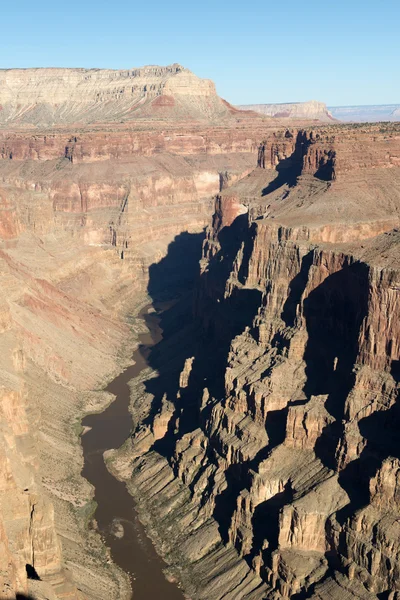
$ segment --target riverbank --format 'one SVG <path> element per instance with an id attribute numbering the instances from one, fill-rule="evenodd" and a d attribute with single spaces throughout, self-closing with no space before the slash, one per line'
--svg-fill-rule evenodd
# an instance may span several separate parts
<path id="1" fill-rule="evenodd" d="M 132 425 L 131 415 L 129 411 L 130 399 L 129 382 L 137 377 L 147 366 L 147 357 L 152 346 L 162 339 L 162 334 L 157 313 L 149 303 L 140 311 L 136 321 L 140 329 L 140 320 L 146 319 L 146 331 L 139 334 L 139 344 L 132 356 L 133 364 L 130 365 L 109 383 L 104 391 L 116 398 L 101 412 L 87 416 L 81 421 L 87 432 L 81 437 L 84 459 L 82 474 L 93 487 L 96 506 L 91 523 L 100 534 L 105 545 L 109 549 L 111 560 L 128 574 L 133 590 L 134 600 L 144 600 L 161 597 L 167 600 L 183 600 L 182 593 L 175 584 L 167 580 L 163 571 L 167 566 L 156 552 L 139 519 L 133 501 L 124 484 L 116 479 L 107 468 L 103 455 L 107 450 L 120 448 L 130 436 Z M 162 311 L 162 306 L 157 307 Z"/>

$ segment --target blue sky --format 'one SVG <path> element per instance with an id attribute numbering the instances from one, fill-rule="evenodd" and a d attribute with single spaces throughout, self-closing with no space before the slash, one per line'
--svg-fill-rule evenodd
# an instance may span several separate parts
<path id="1" fill-rule="evenodd" d="M 167 64 L 179 62 L 200 76 L 213 79 L 220 95 L 233 103 L 285 102 L 318 99 L 333 105 L 400 103 L 400 0 L 265 0 L 248 2 L 232 0 L 169 1 L 151 0 L 81 0 L 53 1 L 45 0 L 10 2 L 3 1 L 0 14 L 2 51 L 0 55 L 0 68 L 45 66 L 117 68 L 129 68 L 146 64 Z"/>

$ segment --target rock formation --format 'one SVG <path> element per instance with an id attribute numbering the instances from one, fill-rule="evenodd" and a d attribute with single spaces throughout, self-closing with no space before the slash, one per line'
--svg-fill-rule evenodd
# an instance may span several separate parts
<path id="1" fill-rule="evenodd" d="M 181 300 L 162 315 L 165 338 L 150 355 L 149 368 L 131 383 L 134 435 L 121 451 L 109 454 L 111 470 L 124 479 L 156 544 L 192 598 L 228 600 L 297 597 L 396 598 L 398 594 L 398 487 L 400 464 L 396 441 L 399 375 L 399 278 L 400 134 L 396 124 L 356 127 L 291 125 L 236 110 L 216 95 L 213 85 L 177 65 L 118 71 L 63 69 L 0 71 L 0 485 L 0 595 L 7 599 L 23 593 L 37 599 L 129 598 L 129 578 L 114 565 L 93 520 L 93 490 L 81 476 L 82 456 L 79 444 L 82 414 L 103 409 L 112 399 L 103 389 L 106 382 L 128 364 L 138 325 L 133 318 L 148 299 L 180 294 Z M 197 278 L 193 295 L 184 288 Z"/>
<path id="2" fill-rule="evenodd" d="M 81 476 L 82 458 L 79 440 L 81 415 L 100 410 L 112 400 L 108 394 L 97 391 L 128 363 L 136 339 L 126 321 L 126 315 L 136 315 L 139 307 L 148 302 L 146 292 L 151 268 L 163 258 L 176 237 L 182 258 L 180 268 L 172 267 L 156 285 L 186 285 L 185 272 L 192 267 L 192 254 L 201 246 L 202 232 L 213 211 L 212 197 L 252 171 L 261 133 L 256 122 L 215 127 L 209 121 L 175 126 L 172 121 L 159 128 L 153 122 L 136 127 L 117 124 L 82 127 L 69 126 L 32 132 L 25 127 L 16 129 L 16 121 L 0 133 L 0 345 L 2 356 L 0 375 L 0 542 L 0 597 L 15 597 L 16 593 L 30 594 L 36 598 L 126 598 L 130 593 L 126 575 L 116 568 L 102 543 L 93 520 L 93 491 Z M 169 404 L 166 400 L 152 430 L 156 437 L 162 437 L 169 422 Z M 34 77 L 27 87 L 38 94 Z M 41 115 L 37 105 L 30 115 Z M 58 80 L 58 95 L 64 89 Z M 267 135 L 270 125 L 261 130 Z"/>
<path id="3" fill-rule="evenodd" d="M 166 336 L 150 359 L 151 370 L 132 387 L 132 412 L 136 428 L 131 445 L 114 458 L 113 469 L 126 480 L 158 547 L 175 569 L 192 599 L 358 598 L 362 600 L 399 597 L 398 485 L 400 457 L 397 439 L 400 374 L 399 370 L 400 132 L 397 126 L 379 126 L 362 129 L 335 126 L 325 129 L 272 132 L 259 147 L 258 169 L 216 196 L 214 215 L 204 243 L 192 319 L 184 318 L 185 304 L 178 304 L 163 315 Z"/>
<path id="4" fill-rule="evenodd" d="M 44 69 L 12 69 L 0 70 L 0 126 L 36 126 L 45 127 L 63 124 L 121 122 L 143 119 L 168 120 L 175 119 L 186 120 L 199 119 L 205 121 L 225 119 L 237 111 L 217 96 L 214 84 L 209 80 L 200 79 L 180 65 L 174 64 L 166 67 L 148 66 L 126 70 L 74 69 L 48 68 Z"/>

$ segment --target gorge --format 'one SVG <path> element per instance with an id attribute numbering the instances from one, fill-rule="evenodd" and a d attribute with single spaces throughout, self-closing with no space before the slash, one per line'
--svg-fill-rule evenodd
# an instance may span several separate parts
<path id="1" fill-rule="evenodd" d="M 115 395 L 115 399 L 106 410 L 99 414 L 87 416 L 83 421 L 87 430 L 82 437 L 82 443 L 85 463 L 81 474 L 94 486 L 96 506 L 94 515 L 97 529 L 101 532 L 104 542 L 111 550 L 111 555 L 114 562 L 130 575 L 135 597 L 141 599 L 162 597 L 170 600 L 183 600 L 183 595 L 167 582 L 163 572 L 166 566 L 158 557 L 146 535 L 137 516 L 132 500 L 123 483 L 117 481 L 109 472 L 102 456 L 107 450 L 120 447 L 129 436 L 132 426 L 129 413 L 129 381 L 137 377 L 146 365 L 146 357 L 152 345 L 162 340 L 162 333 L 159 327 L 157 314 L 149 311 L 150 307 L 145 307 L 138 316 L 146 321 L 149 332 L 140 335 L 140 345 L 132 357 L 134 364 L 120 374 L 107 386 L 106 391 Z"/>
<path id="2" fill-rule="evenodd" d="M 213 84 L 176 65 L 119 71 L 83 70 L 9 70 L 0 72 L 0 341 L 2 353 L 0 392 L 0 598 L 92 599 L 157 597 L 217 600 L 308 599 L 396 600 L 400 594 L 398 398 L 400 381 L 399 360 L 400 127 L 397 123 L 350 125 L 281 120 L 237 109 L 217 96 Z M 141 578 L 155 586 L 148 591 Z"/>

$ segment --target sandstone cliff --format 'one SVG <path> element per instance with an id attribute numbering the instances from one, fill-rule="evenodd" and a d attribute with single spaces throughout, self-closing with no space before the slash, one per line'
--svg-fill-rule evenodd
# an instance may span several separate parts
<path id="1" fill-rule="evenodd" d="M 212 197 L 252 171 L 261 134 L 253 128 L 174 128 L 170 125 L 167 130 L 134 131 L 121 128 L 37 133 L 6 131 L 1 135 L 0 188 L 0 345 L 2 356 L 0 372 L 0 555 L 0 596 L 14 598 L 16 593 L 30 594 L 36 598 L 129 598 L 130 590 L 127 576 L 114 566 L 93 522 L 93 490 L 81 476 L 82 456 L 79 441 L 81 415 L 102 409 L 111 399 L 109 394 L 97 391 L 127 363 L 136 340 L 124 317 L 137 314 L 138 306 L 148 301 L 146 292 L 151 266 L 162 259 L 177 236 L 186 259 L 201 245 L 202 232 L 213 211 Z M 185 285 L 185 258 L 179 269 L 171 268 L 158 286 Z"/>
<path id="2" fill-rule="evenodd" d="M 164 67 L 149 66 L 127 70 L 45 68 L 41 69 L 12 69 L 0 70 L 0 126 L 51 126 L 63 124 L 121 122 L 148 118 L 158 120 L 217 120 L 229 117 L 235 110 L 217 96 L 214 85 L 211 81 L 198 78 L 187 69 L 177 64 Z"/>
<path id="3" fill-rule="evenodd" d="M 113 468 L 125 479 L 132 494 L 139 499 L 143 517 L 159 547 L 178 574 L 191 597 L 201 599 L 324 598 L 396 598 L 399 594 L 398 493 L 399 451 L 395 436 L 398 427 L 399 365 L 400 138 L 398 128 L 367 127 L 364 131 L 332 126 L 329 130 L 273 132 L 260 146 L 257 170 L 217 196 L 214 215 L 204 245 L 194 303 L 194 316 L 190 319 L 182 302 L 163 315 L 165 337 L 149 358 L 152 368 L 132 384 L 132 411 L 136 428 L 131 445 L 115 456 Z M 159 274 L 169 257 L 159 264 Z"/>
<path id="4" fill-rule="evenodd" d="M 9 129 L 0 133 L 0 346 L 2 354 L 0 377 L 0 518 L 1 594 L 29 593 L 38 598 L 128 598 L 128 578 L 112 563 L 93 522 L 92 490 L 81 477 L 82 458 L 78 442 L 81 414 L 103 408 L 112 398 L 97 390 L 126 364 L 135 340 L 125 321 L 149 295 L 155 297 L 169 287 L 175 292 L 195 277 L 193 255 L 199 248 L 205 225 L 213 218 L 204 246 L 193 320 L 184 301 L 163 316 L 166 338 L 151 357 L 151 368 L 132 384 L 136 433 L 132 447 L 125 447 L 113 466 L 125 478 L 133 495 L 140 493 L 142 514 L 159 546 L 193 597 L 239 599 L 299 593 L 324 597 L 344 594 L 367 598 L 396 591 L 396 541 L 397 461 L 391 428 L 384 449 L 368 417 L 396 419 L 397 369 L 397 231 L 399 200 L 399 132 L 396 126 L 352 129 L 337 126 L 282 130 L 262 119 L 239 123 L 231 108 L 219 100 L 211 86 L 177 66 L 123 72 L 46 71 L 42 98 L 36 72 L 8 71 L 0 117 L 15 126 L 104 121 L 87 129 L 75 125 L 33 132 Z M 153 126 L 156 118 L 191 119 L 189 124 Z M 195 124 L 228 114 L 235 116 L 229 125 Z M 134 113 L 143 116 L 140 126 L 115 125 L 115 119 L 130 120 Z"/>

